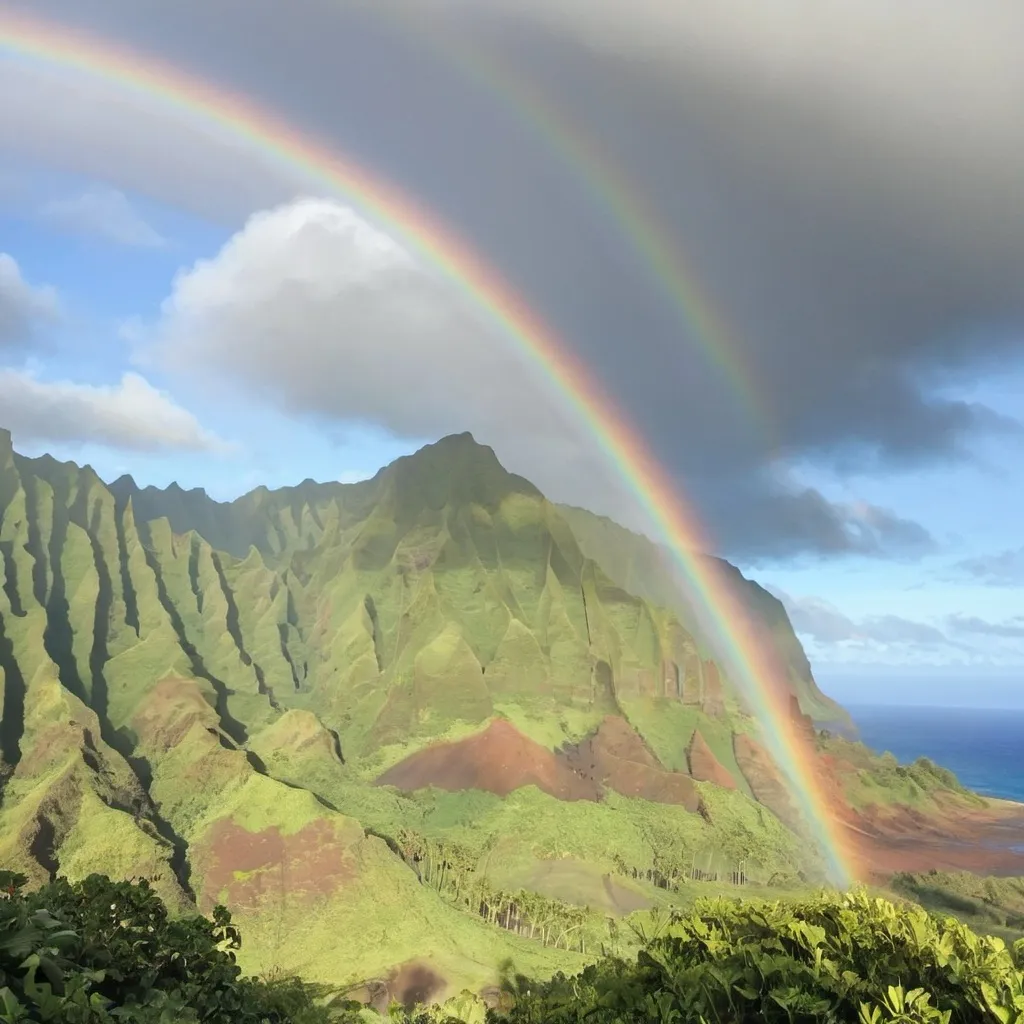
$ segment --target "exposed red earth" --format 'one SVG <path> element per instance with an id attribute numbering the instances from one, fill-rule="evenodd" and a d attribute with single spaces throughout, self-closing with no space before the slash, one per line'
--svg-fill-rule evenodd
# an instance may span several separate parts
<path id="1" fill-rule="evenodd" d="M 691 776 L 696 780 L 710 782 L 723 788 L 730 789 L 737 789 L 737 783 L 728 769 L 724 767 L 715 755 L 698 729 L 694 733 L 687 751 L 687 759 Z"/>
<path id="2" fill-rule="evenodd" d="M 770 756 L 763 746 L 745 734 L 739 733 L 734 736 L 734 750 L 739 768 L 746 779 L 756 800 L 763 804 L 788 826 L 795 827 L 800 819 L 790 795 L 789 787 Z"/>
<path id="3" fill-rule="evenodd" d="M 562 755 L 567 763 L 579 773 L 600 785 L 628 797 L 635 797 L 655 802 L 681 805 L 694 812 L 699 807 L 699 796 L 692 778 L 684 774 L 666 770 L 632 727 L 621 717 L 607 716 L 593 735 L 578 745 L 568 748 Z"/>
<path id="4" fill-rule="evenodd" d="M 395 967 L 387 977 L 365 982 L 345 994 L 350 998 L 364 1003 L 384 1016 L 393 1002 L 399 1003 L 408 1011 L 416 1005 L 429 1003 L 439 1000 L 445 993 L 449 983 L 428 962 L 412 961 Z"/>
<path id="5" fill-rule="evenodd" d="M 579 744 L 554 752 L 527 738 L 509 722 L 498 718 L 480 733 L 463 740 L 433 745 L 411 755 L 381 775 L 375 783 L 412 791 L 430 786 L 451 791 L 479 789 L 503 796 L 523 786 L 534 785 L 558 799 L 598 801 L 604 789 L 660 803 L 678 804 L 696 812 L 700 799 L 691 776 L 666 770 L 624 718 L 608 716 L 594 734 Z"/>
<path id="6" fill-rule="evenodd" d="M 860 814 L 857 821 L 843 821 L 842 826 L 849 846 L 855 853 L 867 876 L 866 881 L 879 881 L 899 871 L 922 872 L 930 870 L 971 872 L 984 875 L 1024 876 L 1024 806 L 989 800 L 987 807 L 973 807 L 964 802 L 952 800 L 935 815 L 926 816 L 907 808 L 895 808 L 890 811 Z"/>
<path id="7" fill-rule="evenodd" d="M 597 800 L 600 794 L 594 781 L 575 770 L 560 756 L 523 735 L 508 720 L 496 719 L 481 732 L 464 740 L 442 743 L 426 747 L 393 766 L 376 780 L 377 785 L 389 785 L 408 792 L 430 786 L 451 791 L 477 789 L 504 796 L 519 788 L 534 785 L 550 795 L 563 800 Z"/>

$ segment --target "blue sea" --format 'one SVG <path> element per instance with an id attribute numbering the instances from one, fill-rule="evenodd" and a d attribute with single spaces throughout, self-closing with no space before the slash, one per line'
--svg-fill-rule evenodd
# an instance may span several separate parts
<path id="1" fill-rule="evenodd" d="M 909 763 L 922 755 L 953 771 L 964 786 L 985 795 L 1024 802 L 1024 709 L 1011 710 L 884 706 L 859 706 L 847 704 L 848 709 L 865 744 L 878 752 L 891 751 L 901 763 Z"/>

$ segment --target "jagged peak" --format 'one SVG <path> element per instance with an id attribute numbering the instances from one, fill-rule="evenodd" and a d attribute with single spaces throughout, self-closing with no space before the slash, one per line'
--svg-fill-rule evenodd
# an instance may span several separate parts
<path id="1" fill-rule="evenodd" d="M 112 492 L 125 494 L 138 492 L 139 488 L 137 483 L 132 475 L 125 473 L 118 477 L 108 485 Z"/>
<path id="2" fill-rule="evenodd" d="M 527 479 L 509 472 L 501 463 L 492 447 L 479 443 L 469 431 L 445 436 L 409 455 L 397 458 L 381 473 L 401 490 L 400 498 L 419 498 L 433 508 L 445 503 L 495 505 L 512 492 L 538 498 L 544 495 Z"/>

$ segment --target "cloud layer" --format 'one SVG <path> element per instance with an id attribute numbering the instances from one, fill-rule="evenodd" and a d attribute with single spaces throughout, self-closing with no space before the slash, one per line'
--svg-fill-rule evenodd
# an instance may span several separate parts
<path id="1" fill-rule="evenodd" d="M 795 631 L 809 647 L 816 661 L 873 663 L 877 661 L 904 662 L 935 662 L 955 659 L 988 664 L 1019 664 L 1024 654 L 1024 617 L 1018 616 L 996 621 L 962 613 L 948 614 L 930 623 L 893 614 L 872 615 L 857 619 L 851 618 L 828 599 L 811 595 L 795 596 L 775 588 L 769 588 L 785 605 Z"/>
<path id="2" fill-rule="evenodd" d="M 44 381 L 29 373 L 12 370 L 0 370 L 0 407 L 3 411 L 3 426 L 10 429 L 16 443 L 29 442 L 68 445 L 98 444 L 122 450 L 154 453 L 173 450 L 204 452 L 227 450 L 227 446 L 202 428 L 194 416 L 137 374 L 127 372 L 117 385 L 97 386 L 61 381 Z"/>

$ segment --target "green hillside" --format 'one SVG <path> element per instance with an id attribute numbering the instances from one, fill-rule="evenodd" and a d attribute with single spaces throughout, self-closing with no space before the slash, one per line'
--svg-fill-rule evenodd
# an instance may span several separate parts
<path id="1" fill-rule="evenodd" d="M 218 504 L 200 491 L 140 489 L 127 477 L 107 487 L 89 467 L 19 456 L 0 431 L 0 669 L 2 673 L 0 865 L 41 884 L 57 876 L 147 876 L 172 910 L 228 905 L 246 929 L 245 968 L 281 968 L 341 987 L 429 964 L 434 990 L 490 984 L 505 959 L 531 977 L 578 969 L 593 946 L 614 944 L 615 918 L 658 908 L 680 884 L 787 885 L 821 877 L 821 863 L 720 666 L 705 647 L 651 543 L 587 513 L 554 505 L 466 434 L 446 438 L 354 485 L 306 483 Z M 838 718 L 842 713 L 819 692 L 780 604 L 735 574 L 787 658 L 794 693 L 805 715 Z"/>

